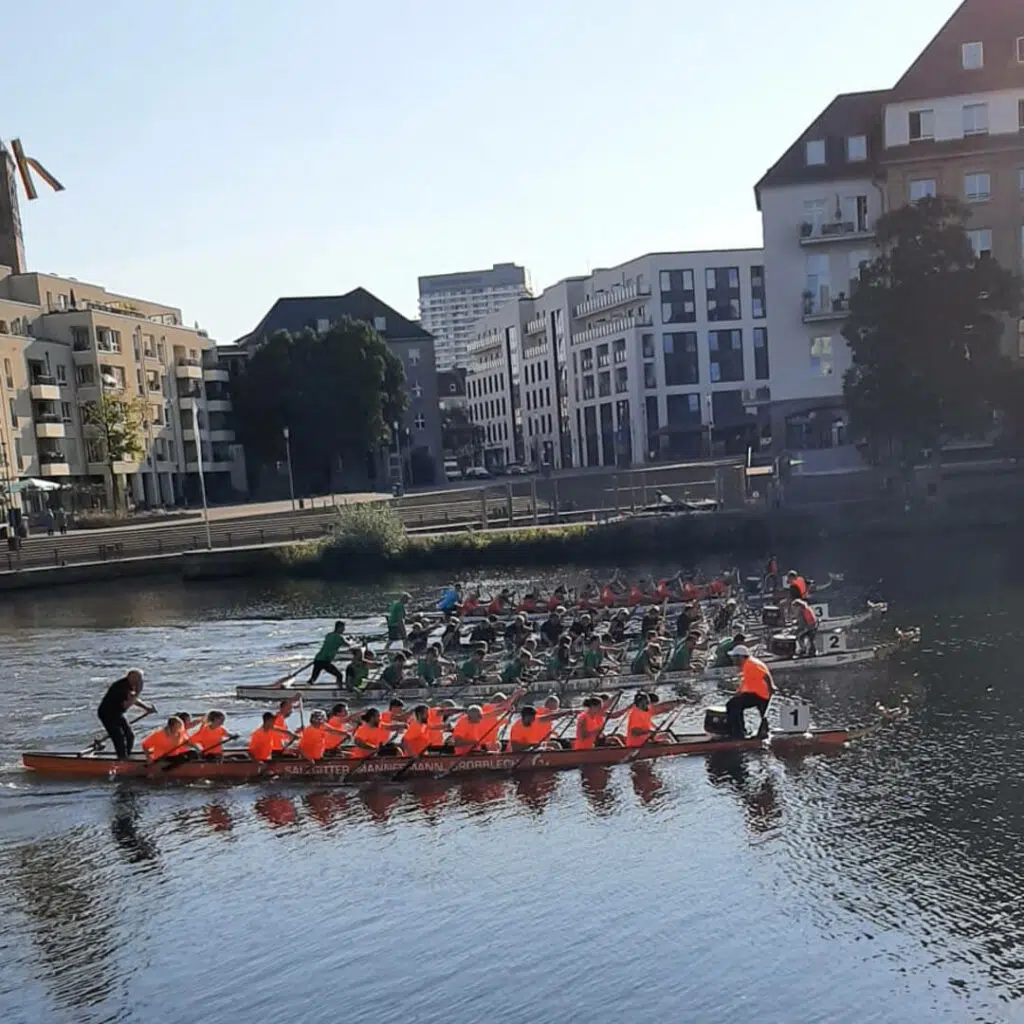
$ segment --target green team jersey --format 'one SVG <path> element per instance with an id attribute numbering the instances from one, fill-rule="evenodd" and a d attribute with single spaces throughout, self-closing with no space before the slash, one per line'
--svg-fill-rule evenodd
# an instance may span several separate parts
<path id="1" fill-rule="evenodd" d="M 503 667 L 501 673 L 501 682 L 508 683 L 518 682 L 522 676 L 523 666 L 519 658 L 506 663 Z"/>
<path id="2" fill-rule="evenodd" d="M 332 662 L 345 642 L 344 635 L 332 631 L 325 635 L 320 649 L 315 657 L 315 661 L 326 662 Z"/>
<path id="3" fill-rule="evenodd" d="M 547 671 L 552 680 L 558 678 L 568 671 L 568 667 L 558 658 L 554 656 L 547 657 L 546 665 Z"/>
<path id="4" fill-rule="evenodd" d="M 393 687 L 397 686 L 402 680 L 404 669 L 404 665 L 400 665 L 396 662 L 392 662 L 383 669 L 380 678 L 387 685 Z"/>
<path id="5" fill-rule="evenodd" d="M 691 654 L 689 647 L 686 641 L 682 641 L 676 645 L 671 654 L 666 667 L 667 671 L 679 671 L 688 670 L 690 666 Z"/>
<path id="6" fill-rule="evenodd" d="M 417 670 L 420 677 L 425 680 L 428 684 L 436 682 L 441 677 L 441 665 L 437 662 L 433 662 L 426 659 L 421 659 L 418 663 Z"/>
<path id="7" fill-rule="evenodd" d="M 387 614 L 387 624 L 391 627 L 395 627 L 401 624 L 405 618 L 405 604 L 400 600 L 395 600 L 389 607 Z"/>
<path id="8" fill-rule="evenodd" d="M 731 637 L 719 643 L 715 650 L 715 657 L 713 667 L 720 668 L 729 667 L 732 663 L 730 656 L 730 652 L 735 645 L 735 641 Z"/>
<path id="9" fill-rule="evenodd" d="M 632 674 L 646 674 L 650 665 L 649 653 L 646 648 L 642 648 L 633 658 L 630 667 Z"/>
<path id="10" fill-rule="evenodd" d="M 369 673 L 369 665 L 365 662 L 350 662 L 345 671 L 345 680 L 347 685 L 360 689 L 364 689 Z"/>
<path id="11" fill-rule="evenodd" d="M 462 677 L 467 680 L 474 679 L 481 677 L 483 673 L 483 665 L 472 658 L 470 658 L 462 663 L 459 667 L 459 671 Z"/>
<path id="12" fill-rule="evenodd" d="M 587 650 L 584 655 L 583 660 L 584 666 L 589 674 L 598 674 L 603 664 L 603 653 L 599 650 Z"/>

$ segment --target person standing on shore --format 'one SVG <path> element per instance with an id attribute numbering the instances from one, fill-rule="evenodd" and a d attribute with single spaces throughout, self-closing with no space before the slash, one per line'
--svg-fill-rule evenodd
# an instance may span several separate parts
<path id="1" fill-rule="evenodd" d="M 134 744 L 134 734 L 124 714 L 133 706 L 138 706 L 148 714 L 155 713 L 155 708 L 141 700 L 143 685 L 143 672 L 138 669 L 132 669 L 109 686 L 97 709 L 97 716 L 107 732 L 119 760 L 127 759 L 131 754 Z"/>

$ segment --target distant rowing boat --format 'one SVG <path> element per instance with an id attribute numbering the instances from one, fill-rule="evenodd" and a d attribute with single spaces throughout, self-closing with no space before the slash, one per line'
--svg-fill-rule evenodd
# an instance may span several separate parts
<path id="1" fill-rule="evenodd" d="M 584 751 L 568 750 L 502 754 L 440 755 L 416 759 L 405 757 L 375 757 L 362 760 L 339 759 L 310 762 L 294 757 L 257 764 L 243 753 L 226 755 L 218 759 L 184 761 L 176 765 L 152 767 L 140 757 L 122 760 L 110 755 L 83 756 L 66 752 L 24 752 L 22 756 L 24 768 L 47 776 L 101 779 L 135 778 L 162 781 L 251 781 L 279 777 L 343 782 L 355 775 L 362 781 L 405 773 L 404 778 L 461 775 L 525 773 L 536 771 L 557 771 L 592 766 L 607 766 L 679 756 L 698 756 L 727 751 L 772 749 L 781 753 L 836 749 L 863 735 L 863 731 L 843 728 L 794 733 L 773 733 L 768 740 L 712 738 L 706 734 L 684 735 L 671 744 L 651 744 L 640 748 L 602 747 Z"/>
<path id="2" fill-rule="evenodd" d="M 468 701 L 490 696 L 503 684 L 494 681 L 466 686 L 457 682 L 439 686 L 413 686 L 390 689 L 372 685 L 363 691 L 356 691 L 337 685 L 319 685 L 297 684 L 289 686 L 257 685 L 236 687 L 236 697 L 249 700 L 278 701 L 284 698 L 300 698 L 311 703 L 331 703 L 341 700 L 363 703 L 378 703 L 398 696 L 405 701 L 442 700 L 458 696 Z M 653 685 L 654 680 L 644 675 L 621 674 L 596 677 L 574 677 L 523 683 L 531 693 L 590 693 L 598 690 L 607 691 L 624 690 Z M 879 649 L 873 647 L 825 653 L 813 658 L 783 658 L 765 654 L 764 659 L 775 675 L 848 667 L 876 659 Z M 700 672 L 668 672 L 659 677 L 659 686 L 678 686 L 699 681 L 735 679 L 737 672 L 733 667 L 706 669 Z"/>

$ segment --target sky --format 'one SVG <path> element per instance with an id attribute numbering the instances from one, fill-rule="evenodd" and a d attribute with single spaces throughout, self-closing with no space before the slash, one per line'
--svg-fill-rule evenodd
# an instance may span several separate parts
<path id="1" fill-rule="evenodd" d="M 0 33 L 4 40 L 0 139 L 17 138 L 67 189 L 21 204 L 29 269 L 77 277 L 122 293 L 174 305 L 224 343 L 250 330 L 279 295 L 339 294 L 362 285 L 407 316 L 417 316 L 417 276 L 517 262 L 528 268 L 535 289 L 652 251 L 760 246 L 762 234 L 752 192 L 755 182 L 837 93 L 891 86 L 958 5 L 959 0 L 734 0 L 722 4 L 687 0 L 526 0 L 506 4 L 452 0 L 146 0 L 54 0 L 3 4 Z"/>

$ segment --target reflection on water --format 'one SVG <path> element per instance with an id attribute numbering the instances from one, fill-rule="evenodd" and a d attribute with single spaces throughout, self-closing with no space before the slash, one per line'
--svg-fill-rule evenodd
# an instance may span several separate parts
<path id="1" fill-rule="evenodd" d="M 16 768 L 17 751 L 32 746 L 82 747 L 93 730 L 97 697 L 127 661 L 141 661 L 161 711 L 222 703 L 241 732 L 259 711 L 229 698 L 236 682 L 265 681 L 300 660 L 333 614 L 375 609 L 380 593 L 341 588 L 273 587 L 247 600 L 243 588 L 146 588 L 84 602 L 53 597 L 3 605 L 5 728 L 0 734 L 0 1019 L 5 1024 L 263 1020 L 336 1021 L 339 1015 L 386 1022 L 659 1021 L 857 1022 L 1008 1021 L 1024 1019 L 1024 816 L 1021 795 L 1024 716 L 1016 651 L 1024 637 L 1024 599 L 1005 581 L 1024 560 L 1012 551 L 978 558 L 976 576 L 951 566 L 952 590 L 937 584 L 927 565 L 910 566 L 884 592 L 904 602 L 894 624 L 923 626 L 923 647 L 887 661 L 785 684 L 811 701 L 818 722 L 877 721 L 873 707 L 908 700 L 907 720 L 882 724 L 848 751 L 790 758 L 717 752 L 712 757 L 524 776 L 333 786 L 284 781 L 260 786 L 73 784 L 31 780 Z"/>

